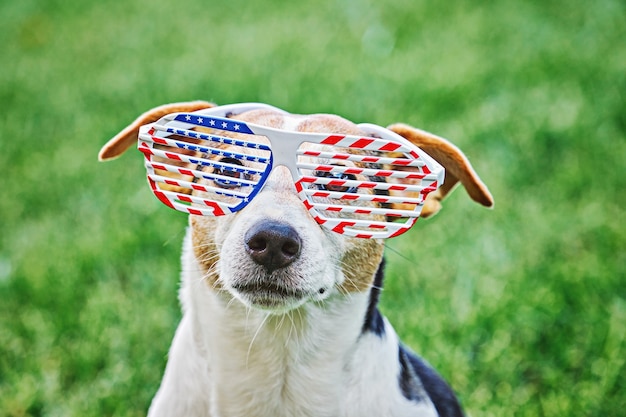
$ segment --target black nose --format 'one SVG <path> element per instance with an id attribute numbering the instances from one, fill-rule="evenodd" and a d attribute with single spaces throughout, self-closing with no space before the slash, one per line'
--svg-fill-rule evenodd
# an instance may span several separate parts
<path id="1" fill-rule="evenodd" d="M 298 258 L 301 250 L 301 240 L 298 234 L 294 228 L 281 222 L 268 220 L 259 222 L 249 229 L 244 237 L 247 248 L 247 252 L 256 263 L 262 266 L 270 273 L 277 269 L 285 267 L 289 265 Z"/>

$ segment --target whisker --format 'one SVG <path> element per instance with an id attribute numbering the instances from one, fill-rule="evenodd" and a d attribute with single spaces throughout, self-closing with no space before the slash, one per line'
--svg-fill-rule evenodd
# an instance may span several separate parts
<path id="1" fill-rule="evenodd" d="M 231 297 L 227 303 L 225 307 L 226 312 L 236 301 L 237 301 L 235 297 Z M 223 289 L 219 291 L 225 292 L 229 292 L 228 291 Z"/>
<path id="2" fill-rule="evenodd" d="M 299 362 L 299 357 L 301 353 L 301 338 L 298 332 L 298 326 L 294 317 L 294 314 L 298 314 L 299 325 L 301 326 L 304 322 L 302 315 L 302 310 L 299 308 L 294 311 L 290 311 L 288 317 L 290 320 L 291 325 L 290 330 L 288 337 L 289 341 L 291 339 L 291 335 L 294 334 L 294 338 L 295 342 L 294 343 L 295 349 L 293 350 L 295 353 L 295 360 Z"/>
<path id="3" fill-rule="evenodd" d="M 167 247 L 167 246 L 171 245 L 174 240 L 182 237 L 186 231 L 184 227 L 177 232 L 172 234 L 168 239 L 163 242 L 163 247 Z"/>
<path id="4" fill-rule="evenodd" d="M 292 332 L 293 333 L 295 329 L 296 331 L 296 326 L 293 317 L 293 311 L 289 311 L 286 315 L 290 322 L 289 332 L 286 339 L 285 344 L 286 348 L 291 341 Z M 297 346 L 297 341 L 296 344 Z"/>
<path id="5" fill-rule="evenodd" d="M 270 313 L 266 313 L 258 327 L 251 340 L 248 349 L 246 357 L 246 366 L 248 366 L 249 358 L 253 345 L 255 341 L 261 330 L 270 316 L 271 315 Z M 250 308 L 247 309 L 250 310 Z"/>
<path id="6" fill-rule="evenodd" d="M 411 265 L 418 266 L 418 264 L 415 260 L 415 259 L 409 257 L 393 247 L 388 244 L 390 243 L 386 243 L 385 245 L 385 249 L 387 249 L 404 260 L 405 261 L 409 262 Z"/>

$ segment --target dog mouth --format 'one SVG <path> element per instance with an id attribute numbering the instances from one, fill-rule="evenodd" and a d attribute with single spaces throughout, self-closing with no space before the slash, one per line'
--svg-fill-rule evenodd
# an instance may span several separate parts
<path id="1" fill-rule="evenodd" d="M 307 293 L 299 289 L 289 288 L 274 282 L 256 282 L 252 283 L 235 284 L 232 288 L 242 298 L 254 306 L 270 309 L 283 308 L 293 304 L 300 304 L 303 299 L 307 296 Z"/>

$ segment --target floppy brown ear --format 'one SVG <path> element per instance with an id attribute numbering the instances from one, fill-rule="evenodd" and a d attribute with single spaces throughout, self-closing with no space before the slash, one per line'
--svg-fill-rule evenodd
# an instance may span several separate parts
<path id="1" fill-rule="evenodd" d="M 441 209 L 441 202 L 455 187 L 460 182 L 465 188 L 471 198 L 486 207 L 492 207 L 494 203 L 492 195 L 473 169 L 469 161 L 460 149 L 448 141 L 431 133 L 403 124 L 392 124 L 388 129 L 402 136 L 423 150 L 445 168 L 445 178 L 444 183 L 437 191 L 429 193 L 421 213 L 421 217 L 426 218 L 435 214 Z"/>
<path id="2" fill-rule="evenodd" d="M 141 115 L 133 122 L 107 142 L 100 151 L 98 157 L 100 161 L 104 161 L 118 157 L 137 141 L 140 126 L 153 122 L 168 114 L 176 112 L 191 112 L 207 108 L 215 107 L 215 104 L 203 101 L 194 101 L 190 102 L 186 102 L 167 104 L 149 110 Z"/>

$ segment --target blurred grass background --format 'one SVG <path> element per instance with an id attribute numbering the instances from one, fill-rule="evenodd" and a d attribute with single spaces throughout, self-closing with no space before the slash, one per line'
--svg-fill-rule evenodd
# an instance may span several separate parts
<path id="1" fill-rule="evenodd" d="M 387 283 L 382 307 L 405 341 L 434 365 L 456 389 L 468 413 L 475 416 L 622 416 L 626 405 L 626 228 L 624 222 L 626 141 L 626 9 L 622 0 L 441 2 L 333 0 L 311 2 L 182 0 L 178 2 L 136 0 L 88 2 L 76 0 L 10 0 L 0 3 L 0 121 L 2 178 L 0 189 L 0 416 L 143 416 L 160 381 L 169 344 L 180 316 L 177 299 L 180 244 L 187 219 L 157 203 L 145 184 L 140 154 L 133 152 L 105 165 L 95 161 L 100 146 L 141 112 L 167 102 L 202 99 L 222 104 L 259 100 L 299 113 L 332 112 L 358 122 L 388 123 L 403 121 L 449 138 L 464 150 L 495 196 L 497 209 L 489 212 L 471 202 L 462 189 L 455 192 L 435 219 L 419 223 L 409 234 L 389 242 Z"/>

